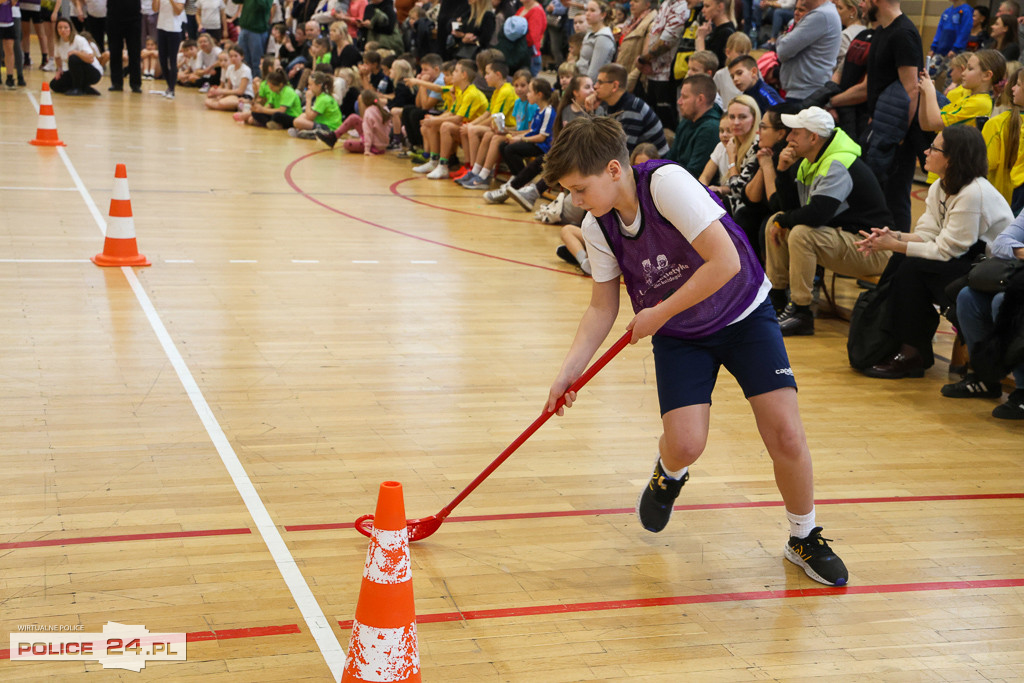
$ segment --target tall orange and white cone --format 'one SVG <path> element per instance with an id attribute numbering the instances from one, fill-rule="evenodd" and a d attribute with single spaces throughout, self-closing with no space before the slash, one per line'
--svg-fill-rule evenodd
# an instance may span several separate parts
<path id="1" fill-rule="evenodd" d="M 38 146 L 67 146 L 59 139 L 52 102 L 52 98 L 48 82 L 43 82 L 41 91 L 39 115 L 36 138 L 29 143 Z"/>
<path id="2" fill-rule="evenodd" d="M 401 483 L 386 480 L 380 486 L 372 536 L 369 546 L 342 681 L 361 682 L 421 682 L 413 589 L 404 503 Z"/>
<path id="3" fill-rule="evenodd" d="M 137 244 L 125 165 L 117 163 L 103 252 L 92 257 L 92 261 L 98 266 L 147 266 L 151 265 L 144 255 L 139 254 Z"/>

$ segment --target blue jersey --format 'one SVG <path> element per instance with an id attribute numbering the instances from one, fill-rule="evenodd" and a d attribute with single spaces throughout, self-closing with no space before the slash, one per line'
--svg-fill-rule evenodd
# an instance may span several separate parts
<path id="1" fill-rule="evenodd" d="M 542 151 L 547 152 L 552 144 L 552 134 L 554 122 L 556 115 L 555 108 L 550 105 L 541 111 L 538 111 L 531 121 L 530 128 L 527 134 L 529 136 L 545 133 L 548 135 L 543 141 L 536 143 Z"/>

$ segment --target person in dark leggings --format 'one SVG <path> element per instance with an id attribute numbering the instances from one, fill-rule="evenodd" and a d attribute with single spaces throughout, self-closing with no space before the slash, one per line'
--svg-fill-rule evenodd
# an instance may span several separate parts
<path id="1" fill-rule="evenodd" d="M 157 27 L 157 44 L 161 71 L 163 72 L 167 86 L 166 90 L 162 93 L 165 98 L 174 100 L 177 77 L 177 55 L 182 39 L 182 29 L 185 22 L 184 3 L 173 0 L 153 0 L 153 10 L 158 12 Z"/>
<path id="2" fill-rule="evenodd" d="M 119 92 L 123 90 L 124 80 L 124 65 L 122 59 L 123 52 L 127 49 L 128 59 L 129 84 L 133 93 L 141 93 L 142 76 L 141 63 L 141 12 L 139 0 L 108 0 L 107 8 L 106 31 L 109 45 L 110 63 L 110 91 Z"/>
<path id="3" fill-rule="evenodd" d="M 68 18 L 61 17 L 56 24 L 55 58 L 60 74 L 49 82 L 50 89 L 54 92 L 68 95 L 99 94 L 92 86 L 100 80 L 102 73 L 96 68 L 98 59 L 87 40 L 76 33 L 72 23 Z"/>

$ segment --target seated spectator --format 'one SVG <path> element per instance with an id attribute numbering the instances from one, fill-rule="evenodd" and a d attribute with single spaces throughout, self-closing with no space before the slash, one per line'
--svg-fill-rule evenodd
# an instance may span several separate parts
<path id="1" fill-rule="evenodd" d="M 627 139 L 627 147 L 630 152 L 641 142 L 649 142 L 654 143 L 660 156 L 665 155 L 669 149 L 661 122 L 649 105 L 633 94 L 625 91 L 627 76 L 625 69 L 618 64 L 610 63 L 601 68 L 595 84 L 594 101 L 588 100 L 588 104 L 599 102 L 597 116 L 612 116 L 618 119 L 625 131 Z"/>
<path id="2" fill-rule="evenodd" d="M 836 6 L 829 0 L 802 0 L 808 11 L 790 32 L 780 36 L 776 43 L 776 52 L 779 60 L 781 85 L 787 100 L 798 101 L 808 97 L 829 80 L 835 70 L 842 37 L 842 26 Z"/>
<path id="3" fill-rule="evenodd" d="M 741 176 L 751 177 L 750 181 L 744 185 L 740 194 L 734 201 L 733 218 L 744 231 L 763 264 L 765 257 L 765 223 L 771 212 L 771 201 L 777 192 L 778 163 L 782 152 L 788 144 L 788 136 L 790 129 L 782 122 L 781 111 L 786 105 L 781 105 L 767 111 L 763 114 L 759 123 L 756 157 L 752 163 L 757 165 L 740 173 Z"/>
<path id="4" fill-rule="evenodd" d="M 1024 183 L 1024 147 L 1021 143 L 1022 133 L 1021 113 L 1024 108 L 1024 70 L 1018 70 L 1014 77 L 1009 80 L 1006 87 L 1012 94 L 1012 109 L 990 119 L 983 128 L 982 134 L 986 143 L 988 158 L 988 179 L 1011 205 L 1011 210 L 1015 204 L 1013 199 L 1015 188 Z"/>
<path id="5" fill-rule="evenodd" d="M 360 52 L 353 44 L 345 23 L 338 20 L 330 25 L 329 30 L 330 49 L 329 54 L 329 63 L 333 69 L 357 66 L 362 60 Z"/>
<path id="6" fill-rule="evenodd" d="M 743 189 L 752 179 L 757 169 L 756 158 L 758 147 L 758 125 L 761 119 L 761 112 L 756 102 L 748 96 L 740 95 L 731 101 L 726 111 L 726 116 L 730 123 L 732 136 L 726 147 L 729 163 L 727 172 L 721 186 L 716 189 L 731 214 L 740 206 Z"/>
<path id="7" fill-rule="evenodd" d="M 490 167 L 485 175 L 481 176 L 486 165 L 486 158 L 492 139 L 503 129 L 515 129 L 516 121 L 514 114 L 515 104 L 518 99 L 514 85 L 507 82 L 508 67 L 503 61 L 489 63 L 485 68 L 485 77 L 493 92 L 487 110 L 478 117 L 461 128 L 461 147 L 466 151 L 467 173 L 455 179 L 457 183 L 468 189 L 487 190 L 490 185 Z"/>
<path id="8" fill-rule="evenodd" d="M 992 48 L 1000 52 L 1007 61 L 1017 60 L 1020 56 L 1020 48 L 1018 42 L 1018 24 L 1014 19 L 999 13 L 988 31 L 992 40 Z"/>
<path id="9" fill-rule="evenodd" d="M 192 75 L 196 78 L 189 85 L 200 87 L 200 92 L 207 92 L 211 85 L 219 85 L 219 73 L 217 69 L 218 58 L 222 49 L 215 44 L 212 36 L 207 33 L 202 33 L 197 40 L 198 51 L 192 65 Z"/>
<path id="10" fill-rule="evenodd" d="M 979 292 L 965 286 L 959 293 L 956 306 L 958 327 L 973 357 L 983 352 L 978 346 L 994 331 L 994 321 L 998 320 L 1006 297 L 1006 291 L 993 294 Z M 969 373 L 961 381 L 943 386 L 941 392 L 943 396 L 954 398 L 1000 398 L 1003 392 L 998 378 L 983 379 L 974 373 Z M 1006 259 L 1024 259 L 1024 214 L 1017 217 L 991 244 L 992 257 Z M 1024 362 L 1012 369 L 1016 389 L 1009 394 L 1007 401 L 993 409 L 992 416 L 999 419 L 1024 420 Z M 1019 328 L 1016 334 L 1022 334 Z"/>
<path id="11" fill-rule="evenodd" d="M 471 60 L 460 60 L 454 68 L 452 78 L 452 86 L 457 94 L 452 110 L 437 116 L 424 119 L 421 124 L 424 140 L 424 153 L 430 152 L 430 158 L 422 164 L 411 169 L 416 173 L 426 174 L 427 178 L 434 179 L 448 178 L 448 163 L 458 138 L 458 128 L 466 122 L 475 119 L 487 109 L 487 99 L 472 82 L 476 76 L 475 63 Z"/>
<path id="12" fill-rule="evenodd" d="M 539 196 L 539 190 L 529 182 L 540 172 L 540 163 L 526 165 L 526 159 L 533 157 L 534 161 L 541 160 L 551 145 L 553 128 L 556 115 L 554 107 L 550 104 L 551 88 L 544 78 L 534 78 L 530 83 L 528 94 L 529 102 L 537 107 L 537 112 L 533 118 L 528 129 L 514 133 L 506 133 L 505 138 L 499 145 L 500 153 L 514 176 L 500 187 L 484 193 L 484 200 L 489 203 L 502 203 L 511 197 L 526 210 L 532 210 L 532 206 Z"/>
<path id="13" fill-rule="evenodd" d="M 743 93 L 734 84 L 729 71 L 729 65 L 736 59 L 749 54 L 752 46 L 750 39 L 745 33 L 736 32 L 730 35 L 726 43 L 725 54 L 726 60 L 714 74 L 714 80 L 719 95 L 723 101 L 729 102 L 736 96 Z"/>
<path id="14" fill-rule="evenodd" d="M 208 109 L 224 111 L 237 111 L 240 100 L 253 100 L 252 72 L 244 62 L 244 53 L 240 47 L 233 45 L 227 51 L 229 64 L 223 71 L 221 77 L 221 85 L 209 88 L 204 104 Z"/>
<path id="15" fill-rule="evenodd" d="M 997 50 L 983 50 L 968 57 L 968 64 L 963 74 L 963 85 L 948 94 L 949 102 L 940 109 L 934 84 L 926 71 L 922 71 L 919 81 L 920 95 L 919 118 L 921 129 L 938 132 L 949 126 L 970 121 L 980 117 L 987 117 L 991 114 L 993 105 L 991 93 L 994 83 L 1001 81 L 1005 73 L 1005 60 Z"/>
<path id="16" fill-rule="evenodd" d="M 399 150 L 403 148 L 404 142 L 401 129 L 401 113 L 404 108 L 415 106 L 415 95 L 412 90 L 407 84 L 408 79 L 414 77 L 412 65 L 404 59 L 397 59 L 391 64 L 390 75 L 394 85 L 394 92 L 390 95 L 381 95 L 388 103 L 389 120 L 392 127 L 392 131 L 389 137 L 388 150 Z"/>
<path id="17" fill-rule="evenodd" d="M 770 295 L 775 309 L 780 310 L 779 323 L 784 336 L 814 334 L 814 322 L 811 308 L 815 270 L 820 265 L 837 273 L 858 277 L 876 276 L 884 270 L 888 256 L 878 253 L 858 254 L 856 242 L 859 231 L 891 223 L 891 217 L 875 175 L 860 158 L 860 148 L 844 131 L 835 128 L 831 115 L 816 106 L 794 115 L 782 114 L 781 122 L 789 128 L 788 145 L 779 156 L 776 179 L 777 203 L 783 210 L 768 219 L 766 230 L 766 272 L 772 284 Z M 796 174 L 789 171 L 799 161 Z M 791 291 L 787 300 L 786 287 Z"/>
<path id="18" fill-rule="evenodd" d="M 715 102 L 716 90 L 713 80 L 708 76 L 701 74 L 688 76 L 683 82 L 678 103 L 680 115 L 680 123 L 676 130 L 672 145 L 666 157 L 680 164 L 692 175 L 698 177 L 707 165 L 719 137 L 717 132 L 720 120 L 724 117 L 722 110 Z"/>
<path id="19" fill-rule="evenodd" d="M 949 73 L 946 87 L 942 93 L 948 97 L 949 93 L 963 85 L 963 73 L 966 69 L 969 61 L 970 53 L 959 53 L 949 60 Z"/>
<path id="20" fill-rule="evenodd" d="M 351 130 L 358 132 L 358 138 L 346 138 L 343 143 L 344 149 L 350 153 L 369 156 L 385 154 L 388 137 L 387 112 L 381 104 L 379 93 L 370 89 L 365 89 L 359 94 L 360 114 L 353 113 L 347 116 L 341 126 L 334 130 L 317 126 L 314 131 L 317 138 L 333 149 L 339 139 Z"/>
<path id="21" fill-rule="evenodd" d="M 387 77 L 383 68 L 381 55 L 375 51 L 366 51 L 362 56 L 362 60 L 358 67 L 359 73 L 362 80 L 362 89 L 368 89 L 380 90 L 381 81 Z"/>
<path id="22" fill-rule="evenodd" d="M 953 126 L 940 133 L 926 152 L 925 168 L 940 179 L 929 188 L 925 210 L 912 233 L 907 234 L 876 227 L 860 232 L 865 238 L 856 244 L 868 259 L 893 252 L 882 278 L 891 281 L 886 328 L 901 346 L 893 356 L 865 370 L 867 376 L 886 379 L 921 377 L 934 362 L 932 340 L 940 320 L 935 305 L 945 308 L 951 304 L 944 291 L 951 282 L 967 274 L 973 261 L 1013 220 L 1010 208 L 1000 194 L 986 179 L 988 165 L 984 141 L 980 132 L 971 126 Z"/>
<path id="23" fill-rule="evenodd" d="M 979 5 L 973 8 L 973 21 L 971 31 L 968 37 L 966 46 L 966 50 L 970 52 L 975 52 L 982 49 L 987 49 L 991 47 L 991 40 L 988 33 L 989 8 L 983 5 Z"/>
<path id="24" fill-rule="evenodd" d="M 729 65 L 729 72 L 734 86 L 739 92 L 752 98 L 758 105 L 759 109 L 763 112 L 783 101 L 779 93 L 762 79 L 755 58 L 746 55 L 735 58 Z"/>
<path id="25" fill-rule="evenodd" d="M 712 152 L 709 160 L 699 178 L 700 182 L 707 187 L 718 186 L 723 182 L 727 176 L 729 164 L 728 154 L 726 147 L 732 137 L 731 127 L 727 117 L 719 120 L 719 142 Z"/>
<path id="26" fill-rule="evenodd" d="M 512 85 L 516 98 L 513 104 L 512 115 L 501 122 L 492 118 L 489 130 L 479 140 L 472 155 L 473 165 L 471 173 L 475 178 L 459 183 L 467 189 L 487 190 L 490 186 L 497 165 L 501 159 L 501 145 L 508 140 L 507 136 L 510 131 L 523 132 L 528 131 L 538 110 L 537 105 L 530 102 L 530 90 L 531 76 L 528 69 L 522 69 L 515 74 Z M 501 193 L 501 202 L 508 198 L 507 189 Z M 504 63 L 494 62 L 500 67 Z"/>
<path id="27" fill-rule="evenodd" d="M 343 121 L 339 106 L 331 93 L 333 82 L 333 75 L 317 70 L 310 76 L 305 98 L 305 106 L 302 114 L 295 118 L 288 132 L 290 136 L 303 139 L 315 139 L 315 131 L 318 127 L 333 130 L 339 127 Z"/>
<path id="28" fill-rule="evenodd" d="M 941 14 L 934 38 L 931 44 L 928 56 L 951 57 L 967 49 L 967 43 L 973 24 L 973 9 L 966 1 L 957 5 L 957 0 L 951 0 L 952 6 L 945 9 Z"/>
<path id="29" fill-rule="evenodd" d="M 275 69 L 268 74 L 266 78 L 260 85 L 260 91 L 263 98 L 258 97 L 253 103 L 250 112 L 244 114 L 247 125 L 264 126 L 271 130 L 286 130 L 292 127 L 295 118 L 303 112 L 302 100 L 288 82 L 286 74 L 280 69 Z"/>
<path id="30" fill-rule="evenodd" d="M 701 75 L 706 75 L 713 79 L 719 68 L 719 63 L 717 58 L 712 52 L 705 50 L 692 52 L 687 58 L 687 72 L 688 76 Z M 717 91 L 717 85 L 716 88 L 715 104 L 723 111 L 725 110 L 726 102 Z"/>
<path id="31" fill-rule="evenodd" d="M 575 64 L 576 68 L 580 74 L 589 76 L 592 80 L 596 80 L 600 68 L 611 62 L 615 55 L 616 41 L 609 25 L 612 19 L 608 4 L 602 0 L 589 0 L 586 5 L 585 17 L 588 25 L 588 29 L 584 36 L 580 51 L 580 55 Z"/>
<path id="32" fill-rule="evenodd" d="M 440 56 L 431 52 L 420 59 L 420 72 L 416 78 L 407 80 L 406 85 L 417 90 L 415 106 L 402 108 L 401 122 L 410 146 L 410 152 L 399 154 L 400 158 L 406 158 L 415 150 L 423 148 L 421 122 L 431 111 L 438 112 L 443 109 L 443 98 L 442 91 L 446 83 L 446 76 L 442 69 L 443 63 Z"/>

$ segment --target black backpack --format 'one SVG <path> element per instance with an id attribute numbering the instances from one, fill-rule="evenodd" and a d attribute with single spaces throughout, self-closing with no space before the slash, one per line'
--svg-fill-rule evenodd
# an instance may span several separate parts
<path id="1" fill-rule="evenodd" d="M 881 282 L 874 288 L 860 294 L 853 308 L 851 317 L 847 347 L 850 366 L 858 370 L 864 370 L 883 361 L 895 353 L 900 348 L 900 343 L 887 329 L 890 285 L 891 279 L 883 277 Z"/>

